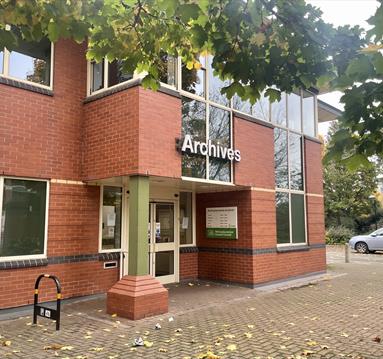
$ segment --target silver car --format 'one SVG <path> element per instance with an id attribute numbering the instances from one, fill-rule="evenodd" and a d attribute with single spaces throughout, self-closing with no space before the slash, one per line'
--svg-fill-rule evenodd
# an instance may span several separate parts
<path id="1" fill-rule="evenodd" d="M 350 248 L 355 250 L 360 253 L 365 253 L 374 252 L 377 250 L 383 250 L 383 227 L 367 235 L 363 235 L 355 236 L 350 239 L 349 244 Z"/>

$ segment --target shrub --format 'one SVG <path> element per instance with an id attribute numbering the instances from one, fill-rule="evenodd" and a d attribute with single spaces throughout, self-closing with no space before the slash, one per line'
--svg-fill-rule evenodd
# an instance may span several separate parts
<path id="1" fill-rule="evenodd" d="M 326 244 L 343 244 L 348 242 L 353 235 L 354 235 L 352 230 L 346 227 L 342 226 L 337 226 L 335 227 L 329 227 L 326 232 Z"/>

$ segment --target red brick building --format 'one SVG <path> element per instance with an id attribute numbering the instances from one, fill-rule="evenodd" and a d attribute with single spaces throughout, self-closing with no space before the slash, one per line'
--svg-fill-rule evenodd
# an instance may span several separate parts
<path id="1" fill-rule="evenodd" d="M 201 58 L 202 69 L 190 71 L 172 59 L 165 60 L 162 88 L 155 93 L 140 86 L 140 77 L 124 73 L 120 62 L 86 63 L 84 47 L 68 41 L 60 41 L 54 45 L 43 41 L 33 47 L 21 43 L 19 51 L 0 50 L 0 213 L 0 308 L 20 306 L 32 303 L 34 281 L 41 272 L 57 275 L 62 282 L 64 298 L 104 293 L 113 286 L 107 303 L 113 306 L 124 298 L 124 290 L 131 293 L 126 316 L 137 318 L 166 310 L 167 300 L 162 284 L 198 278 L 238 283 L 251 287 L 280 279 L 325 271 L 324 225 L 321 156 L 321 142 L 317 139 L 318 107 L 315 93 L 303 91 L 284 96 L 279 103 L 270 104 L 263 98 L 253 105 L 238 98 L 229 100 L 219 92 L 227 84 L 213 75 L 210 57 Z M 44 298 L 52 297 L 55 289 L 48 285 L 41 293 Z M 332 110 L 322 104 L 319 113 L 327 120 Z M 162 295 L 163 308 L 156 311 L 154 302 Z"/>

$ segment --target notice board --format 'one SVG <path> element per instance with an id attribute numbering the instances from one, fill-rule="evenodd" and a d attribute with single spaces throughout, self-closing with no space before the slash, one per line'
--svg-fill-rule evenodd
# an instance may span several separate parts
<path id="1" fill-rule="evenodd" d="M 237 207 L 213 207 L 211 208 L 206 208 L 206 234 L 207 238 L 230 239 L 238 239 L 237 218 Z"/>

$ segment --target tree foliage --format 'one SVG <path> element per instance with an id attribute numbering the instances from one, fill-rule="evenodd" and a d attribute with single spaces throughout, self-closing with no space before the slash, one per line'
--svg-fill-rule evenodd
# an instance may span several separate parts
<path id="1" fill-rule="evenodd" d="M 340 127 L 333 137 L 327 157 L 327 160 L 335 159 L 344 163 L 350 167 L 355 168 L 361 165 L 367 165 L 372 155 L 383 156 L 383 68 L 383 4 L 380 0 L 380 4 L 374 16 L 370 18 L 368 22 L 372 27 L 369 31 L 359 36 L 360 48 L 350 56 L 348 60 L 344 62 L 336 63 L 337 77 L 331 82 L 332 88 L 343 90 L 344 94 L 340 101 L 344 103 L 344 114 L 339 120 Z M 352 43 L 357 45 L 357 40 Z"/>
<path id="2" fill-rule="evenodd" d="M 335 160 L 325 164 L 323 169 L 324 173 L 324 187 L 325 209 L 326 227 L 344 225 L 344 226 L 357 229 L 363 219 L 367 218 L 371 215 L 373 204 L 370 197 L 376 191 L 377 185 L 376 166 L 363 167 L 356 170 L 352 170 L 343 163 Z M 339 125 L 333 125 L 330 129 L 330 137 L 336 135 L 339 129 Z"/>
<path id="3" fill-rule="evenodd" d="M 156 89 L 159 84 L 158 64 L 164 51 L 172 56 L 180 56 L 187 68 L 199 68 L 198 55 L 205 51 L 215 55 L 212 67 L 222 79 L 230 79 L 232 83 L 223 90 L 231 98 L 235 92 L 243 98 L 255 101 L 263 90 L 272 101 L 280 98 L 280 90 L 289 92 L 297 88 L 309 88 L 325 82 L 333 73 L 333 64 L 328 54 L 334 49 L 333 39 L 338 32 L 323 21 L 319 10 L 301 0 L 84 0 L 0 0 L 0 45 L 11 49 L 16 45 L 19 33 L 26 39 L 37 40 L 44 36 L 55 42 L 60 38 L 72 38 L 78 42 L 88 41 L 87 58 L 99 61 L 105 57 L 109 60 L 120 59 L 125 61 L 125 70 L 131 74 L 134 70 L 147 72 L 143 85 Z M 350 36 L 345 29 L 344 37 Z"/>

